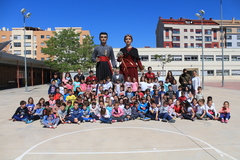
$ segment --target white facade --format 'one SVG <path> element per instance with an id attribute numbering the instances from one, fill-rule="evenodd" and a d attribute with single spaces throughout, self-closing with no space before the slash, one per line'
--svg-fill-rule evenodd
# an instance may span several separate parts
<path id="1" fill-rule="evenodd" d="M 174 76 L 179 76 L 184 68 L 186 68 L 189 70 L 197 70 L 200 76 L 202 72 L 202 60 L 201 62 L 202 48 L 138 48 L 139 54 L 142 60 L 142 63 L 145 67 L 145 72 L 150 65 L 155 73 L 161 70 L 163 74 L 170 70 L 173 72 Z M 222 56 L 221 48 L 204 48 L 204 74 L 206 80 L 211 80 L 218 79 L 220 80 L 222 76 Z M 226 79 L 240 79 L 240 49 L 236 49 L 224 48 L 224 74 Z M 165 64 L 163 70 L 161 63 L 155 59 L 154 55 L 165 55 L 172 54 L 172 62 Z M 118 52 L 121 48 L 114 48 L 115 57 Z"/>

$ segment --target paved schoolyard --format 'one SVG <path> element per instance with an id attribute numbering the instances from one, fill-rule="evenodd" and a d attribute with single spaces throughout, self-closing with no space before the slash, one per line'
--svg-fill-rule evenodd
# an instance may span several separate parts
<path id="1" fill-rule="evenodd" d="M 137 159 L 178 159 L 182 160 L 195 159 L 240 159 L 240 127 L 239 129 L 240 114 L 239 105 L 240 91 L 231 89 L 212 87 L 206 86 L 203 92 L 206 97 L 210 95 L 213 96 L 213 100 L 218 111 L 222 105 L 223 101 L 228 100 L 230 103 L 232 117 L 228 124 L 222 124 L 217 121 L 197 121 L 193 122 L 188 120 L 183 120 L 177 119 L 176 123 L 172 124 L 155 121 L 144 122 L 139 120 L 113 124 L 85 123 L 80 125 L 70 124 L 59 125 L 57 129 L 50 129 L 42 128 L 38 120 L 28 125 L 21 122 L 12 122 L 8 120 L 19 105 L 19 101 L 24 100 L 31 96 L 37 102 L 39 98 L 43 97 L 47 99 L 47 85 L 29 87 L 30 92 L 25 93 L 25 88 L 4 90 L 0 91 L 0 111 L 1 115 L 0 120 L 0 159 L 6 160 L 19 159 L 29 160 L 48 159 L 113 159 Z"/>

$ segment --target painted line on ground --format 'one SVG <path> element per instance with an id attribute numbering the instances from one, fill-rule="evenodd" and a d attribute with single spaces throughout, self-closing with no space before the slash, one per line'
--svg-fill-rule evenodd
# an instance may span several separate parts
<path id="1" fill-rule="evenodd" d="M 144 153 L 161 152 L 170 152 L 187 151 L 194 151 L 206 149 L 206 150 L 213 149 L 209 147 L 210 148 L 197 148 L 181 149 L 165 150 L 157 150 L 141 151 L 130 151 L 114 152 L 31 152 L 26 154 L 31 155 L 45 155 L 47 154 L 51 155 L 55 154 L 59 155 L 63 154 L 61 155 L 78 155 L 95 154 L 123 154 L 140 153 Z"/>
<path id="2" fill-rule="evenodd" d="M 214 147 L 208 143 L 200 139 L 184 134 L 177 132 L 161 129 L 152 128 L 142 127 L 106 127 L 102 128 L 97 128 L 81 130 L 67 133 L 65 133 L 61 135 L 55 136 L 46 140 L 43 141 L 33 146 L 26 151 L 21 155 L 14 160 L 20 160 L 33 149 L 40 145 L 44 143 L 60 137 L 72 134 L 83 132 L 98 130 L 107 129 L 142 129 L 153 130 L 166 132 L 180 135 L 189 137 L 190 138 L 194 139 L 201 142 L 205 144 L 217 152 L 221 157 L 226 156 L 234 160 L 238 160 L 237 159 L 229 155 Z"/>

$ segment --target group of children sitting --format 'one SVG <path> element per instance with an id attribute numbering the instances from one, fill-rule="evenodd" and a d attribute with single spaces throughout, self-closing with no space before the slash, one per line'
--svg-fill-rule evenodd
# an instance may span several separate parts
<path id="1" fill-rule="evenodd" d="M 27 104 L 26 101 L 21 101 L 19 106 L 10 120 L 17 121 L 22 121 L 27 123 L 27 124 L 40 119 L 42 126 L 49 128 L 56 128 L 59 124 L 70 123 L 80 124 L 86 122 L 90 122 L 92 123 L 98 121 L 111 124 L 115 122 L 121 122 L 138 119 L 145 121 L 153 120 L 172 123 L 176 122 L 176 118 L 187 119 L 195 121 L 195 119 L 204 120 L 219 120 L 223 123 L 227 123 L 230 118 L 230 113 L 229 102 L 225 101 L 219 112 L 217 112 L 211 96 L 207 97 L 207 101 L 205 102 L 201 87 L 199 85 L 197 93 L 192 93 L 186 85 L 186 87 L 178 86 L 178 90 L 176 92 L 172 90 L 172 85 L 164 86 L 162 82 L 159 82 L 159 86 L 153 84 L 152 89 L 148 88 L 143 91 L 141 87 L 141 83 L 138 84 L 136 90 L 132 92 L 132 83 L 130 80 L 122 84 L 118 81 L 114 84 L 108 79 L 97 83 L 88 81 L 86 86 L 91 85 L 91 86 L 83 88 L 79 85 L 72 85 L 71 89 L 62 83 L 61 87 L 57 86 L 53 80 L 48 90 L 49 96 L 49 100 L 47 101 L 43 98 L 40 99 L 36 105 L 35 105 L 32 97 L 29 98 Z M 81 83 L 85 83 L 83 79 Z"/>

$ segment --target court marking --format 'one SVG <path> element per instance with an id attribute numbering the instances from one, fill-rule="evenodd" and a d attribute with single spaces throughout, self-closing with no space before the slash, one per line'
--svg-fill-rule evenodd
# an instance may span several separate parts
<path id="1" fill-rule="evenodd" d="M 130 151 L 114 152 L 32 152 L 27 154 L 37 155 L 40 154 L 40 155 L 43 154 L 43 155 L 46 154 L 53 155 L 51 154 L 62 155 L 81 155 L 85 154 L 83 155 L 90 154 L 124 154 L 128 153 L 126 154 L 133 153 L 145 153 L 162 152 L 169 152 L 186 151 L 191 151 L 204 150 L 202 149 L 208 150 L 213 148 L 208 147 L 210 148 L 195 148 L 185 149 L 181 149 L 165 150 L 157 150 L 141 151 Z"/>
<path id="2" fill-rule="evenodd" d="M 161 131 L 176 134 L 188 137 L 201 142 L 207 145 L 208 146 L 220 155 L 221 157 L 226 156 L 234 160 L 238 160 L 237 159 L 229 155 L 214 147 L 208 143 L 200 139 L 196 138 L 195 137 L 184 134 L 177 132 L 161 129 L 152 128 L 142 127 L 106 127 L 102 128 L 98 128 L 88 129 L 76 131 L 71 132 L 62 134 L 57 136 L 55 136 L 46 140 L 42 141 L 43 142 L 38 143 L 27 150 L 21 155 L 14 160 L 20 160 L 27 154 L 31 154 L 29 152 L 38 146 L 44 143 L 60 137 L 72 134 L 83 132 L 98 130 L 107 129 L 145 129 L 150 130 Z M 90 151 L 89 153 L 91 153 Z"/>

